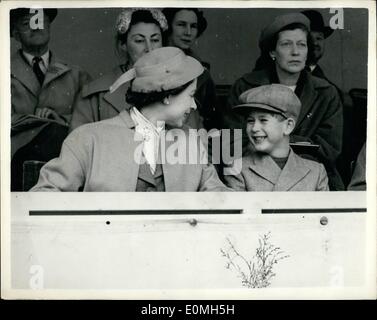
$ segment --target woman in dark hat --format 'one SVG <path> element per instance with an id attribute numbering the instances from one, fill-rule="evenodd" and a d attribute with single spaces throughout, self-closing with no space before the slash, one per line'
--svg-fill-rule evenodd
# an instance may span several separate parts
<path id="1" fill-rule="evenodd" d="M 201 11 L 196 8 L 166 8 L 162 10 L 167 19 L 169 27 L 164 34 L 164 40 L 166 45 L 178 47 L 187 54 L 200 61 L 205 68 L 204 72 L 198 79 L 198 88 L 195 96 L 198 107 L 198 111 L 193 111 L 188 120 L 187 124 L 194 128 L 199 128 L 204 127 L 208 130 L 215 127 L 219 127 L 218 118 L 215 111 L 215 99 L 216 101 L 215 85 L 211 77 L 209 70 L 209 64 L 202 61 L 192 49 L 197 39 L 203 34 L 207 27 L 207 21 Z"/>
<path id="2" fill-rule="evenodd" d="M 291 136 L 291 143 L 305 144 L 305 154 L 308 149 L 315 149 L 318 144 L 320 148 L 309 155 L 325 165 L 329 178 L 329 185 L 331 190 L 344 190 L 344 185 L 335 167 L 336 161 L 341 151 L 342 145 L 343 115 L 342 106 L 339 95 L 335 87 L 325 80 L 314 77 L 305 70 L 306 62 L 310 54 L 311 46 L 309 33 L 310 29 L 310 22 L 306 16 L 300 13 L 293 13 L 279 16 L 262 31 L 259 41 L 262 57 L 262 68 L 246 74 L 236 81 L 232 88 L 228 101 L 229 107 L 239 104 L 239 97 L 241 93 L 251 88 L 273 83 L 283 84 L 291 88 L 301 100 L 302 107 L 295 130 Z M 232 128 L 244 128 L 243 119 L 237 116 L 229 110 L 225 120 L 226 126 Z M 303 152 L 298 149 L 297 153 Z"/>
<path id="3" fill-rule="evenodd" d="M 121 76 L 110 88 L 112 92 L 124 84 L 130 82 L 126 98 L 132 109 L 123 111 L 114 118 L 81 126 L 72 132 L 65 141 L 59 158 L 52 160 L 43 167 L 37 184 L 31 191 L 77 191 L 81 188 L 85 191 L 110 191 L 114 192 L 131 191 L 229 191 L 218 178 L 215 168 L 208 161 L 206 152 L 202 146 L 200 137 L 189 132 L 183 125 L 190 111 L 196 109 L 194 97 L 198 77 L 204 70 L 201 64 L 195 59 L 184 54 L 182 50 L 174 47 L 167 47 L 157 49 L 144 55 L 135 63 L 134 67 Z M 168 127 L 176 129 L 167 130 Z"/>
<path id="4" fill-rule="evenodd" d="M 152 8 L 128 8 L 122 10 L 117 19 L 115 28 L 116 46 L 118 52 L 122 63 L 118 65 L 110 72 L 93 81 L 84 87 L 79 98 L 74 105 L 74 111 L 70 128 L 71 131 L 83 124 L 107 119 L 116 116 L 123 110 L 130 107 L 125 102 L 124 97 L 128 88 L 127 82 L 115 92 L 109 93 L 109 86 L 123 73 L 132 68 L 137 59 L 152 50 L 162 47 L 162 34 L 168 27 L 166 19 L 162 12 L 158 9 Z"/>

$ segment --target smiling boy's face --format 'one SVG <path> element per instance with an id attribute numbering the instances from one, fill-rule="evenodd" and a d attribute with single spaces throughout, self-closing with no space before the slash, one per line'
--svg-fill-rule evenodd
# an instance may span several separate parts
<path id="1" fill-rule="evenodd" d="M 250 112 L 247 118 L 247 123 L 246 132 L 251 143 L 256 151 L 269 154 L 274 157 L 286 157 L 285 153 L 289 150 L 289 135 L 292 131 L 294 127 L 294 120 L 290 118 L 286 119 L 281 115 L 268 112 L 256 109 Z"/>

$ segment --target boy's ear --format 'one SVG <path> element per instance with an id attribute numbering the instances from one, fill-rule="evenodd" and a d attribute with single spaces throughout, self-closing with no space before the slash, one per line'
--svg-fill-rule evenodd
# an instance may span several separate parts
<path id="1" fill-rule="evenodd" d="M 291 119 L 290 117 L 286 119 L 286 126 L 284 132 L 285 135 L 289 136 L 293 131 L 295 127 L 296 123 L 296 122 L 292 117 Z"/>

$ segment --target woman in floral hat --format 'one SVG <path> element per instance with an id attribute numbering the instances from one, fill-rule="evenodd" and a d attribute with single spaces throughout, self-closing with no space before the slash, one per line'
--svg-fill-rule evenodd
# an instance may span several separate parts
<path id="1" fill-rule="evenodd" d="M 70 127 L 70 131 L 83 124 L 107 119 L 116 116 L 124 109 L 129 107 L 125 102 L 124 98 L 129 84 L 125 84 L 113 93 L 109 93 L 109 86 L 122 74 L 131 68 L 138 59 L 145 54 L 157 48 L 162 47 L 162 34 L 168 27 L 166 19 L 162 12 L 158 9 L 138 8 L 128 8 L 122 10 L 117 19 L 116 26 L 116 44 L 117 50 L 121 57 L 126 62 L 115 67 L 112 71 L 93 81 L 84 87 L 79 98 L 74 105 L 74 110 Z"/>

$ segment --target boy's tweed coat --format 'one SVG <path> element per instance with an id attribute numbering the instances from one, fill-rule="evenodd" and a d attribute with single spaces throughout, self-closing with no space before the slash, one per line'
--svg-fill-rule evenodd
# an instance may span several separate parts
<path id="1" fill-rule="evenodd" d="M 302 158 L 295 154 L 291 148 L 286 164 L 282 170 L 280 168 L 270 156 L 266 154 L 254 153 L 242 158 L 242 169 L 240 174 L 230 175 L 225 175 L 225 181 L 228 186 L 236 191 L 328 191 L 328 181 L 326 172 L 324 166 L 320 163 Z"/>

